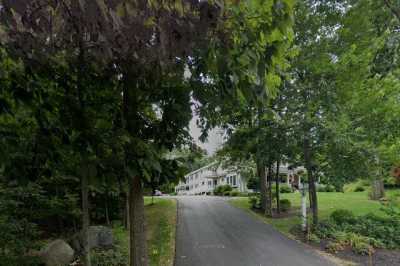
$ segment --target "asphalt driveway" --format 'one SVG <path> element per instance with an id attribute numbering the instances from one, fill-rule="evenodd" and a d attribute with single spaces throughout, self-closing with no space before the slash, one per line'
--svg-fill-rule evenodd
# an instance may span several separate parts
<path id="1" fill-rule="evenodd" d="M 175 266 L 301 266 L 321 266 L 334 264 L 322 257 L 313 250 L 302 244 L 288 238 L 275 230 L 269 225 L 264 223 L 242 210 L 233 207 L 224 198 L 201 196 L 185 197 L 178 197 L 178 221 Z"/>

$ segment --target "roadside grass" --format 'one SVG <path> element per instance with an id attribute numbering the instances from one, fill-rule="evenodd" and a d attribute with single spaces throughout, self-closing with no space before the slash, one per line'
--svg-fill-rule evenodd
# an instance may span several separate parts
<path id="1" fill-rule="evenodd" d="M 373 201 L 368 199 L 368 194 L 365 190 L 364 192 L 319 192 L 318 194 L 319 216 L 321 220 L 328 218 L 333 211 L 339 209 L 344 209 L 352 211 L 356 215 L 364 215 L 369 213 L 373 213 L 380 216 L 384 216 L 385 214 L 381 209 L 381 205 L 379 201 Z M 230 200 L 230 203 L 234 206 L 248 211 L 270 224 L 275 228 L 288 236 L 293 237 L 289 232 L 292 227 L 301 223 L 300 212 L 301 197 L 300 193 L 296 192 L 294 193 L 284 193 L 280 194 L 281 199 L 288 199 L 292 202 L 292 207 L 299 210 L 296 216 L 281 218 L 267 218 L 261 213 L 251 210 L 248 197 L 241 197 Z M 387 197 L 395 196 L 400 190 L 387 190 L 386 193 Z"/>
<path id="2" fill-rule="evenodd" d="M 174 264 L 175 248 L 175 244 L 177 204 L 175 199 L 166 199 L 154 198 L 154 204 L 151 204 L 151 197 L 145 197 L 145 212 L 146 218 L 147 240 L 149 259 L 150 265 L 155 266 L 171 266 Z M 120 226 L 113 227 L 113 230 L 115 239 L 119 247 L 120 251 L 124 256 L 128 256 L 129 242 L 129 235 L 127 231 Z"/>

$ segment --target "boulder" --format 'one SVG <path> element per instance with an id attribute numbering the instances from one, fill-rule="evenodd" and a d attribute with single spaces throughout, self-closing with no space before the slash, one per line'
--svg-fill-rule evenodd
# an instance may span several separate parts
<path id="1" fill-rule="evenodd" d="M 103 226 L 90 226 L 88 230 L 88 240 L 90 249 L 95 248 L 107 248 L 112 247 L 113 243 L 113 236 L 112 231 L 110 228 Z M 74 235 L 69 242 L 75 251 L 79 254 L 81 254 L 83 250 L 84 237 L 83 232 Z"/>
<path id="2" fill-rule="evenodd" d="M 111 229 L 107 227 L 103 226 L 90 226 L 89 229 L 89 247 L 92 248 L 107 248 L 112 246 L 113 244 L 113 234 Z"/>
<path id="3" fill-rule="evenodd" d="M 74 257 L 74 251 L 64 240 L 58 239 L 47 244 L 41 252 L 41 257 L 46 266 L 60 266 L 69 265 L 72 261 Z"/>

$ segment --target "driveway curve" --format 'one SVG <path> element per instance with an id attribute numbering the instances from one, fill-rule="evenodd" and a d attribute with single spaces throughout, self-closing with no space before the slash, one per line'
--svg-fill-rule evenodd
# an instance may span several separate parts
<path id="1" fill-rule="evenodd" d="M 310 248 L 294 240 L 289 239 L 271 227 L 242 210 L 233 207 L 224 198 L 201 196 L 183 196 L 178 198 L 178 222 L 175 266 L 316 266 L 335 265 L 318 254 Z"/>

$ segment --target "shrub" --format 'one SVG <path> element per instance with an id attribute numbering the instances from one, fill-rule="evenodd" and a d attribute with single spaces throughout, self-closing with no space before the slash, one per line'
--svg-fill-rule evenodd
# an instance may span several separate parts
<path id="1" fill-rule="evenodd" d="M 106 250 L 96 249 L 92 251 L 91 257 L 92 261 L 92 265 L 103 266 L 115 266 L 128 265 L 128 260 L 129 256 L 122 251 L 120 246 L 115 247 L 117 248 Z"/>
<path id="2" fill-rule="evenodd" d="M 223 191 L 222 190 L 222 186 L 216 186 L 218 187 L 214 188 L 213 194 L 216 195 L 222 195 Z"/>
<path id="3" fill-rule="evenodd" d="M 233 191 L 230 191 L 229 196 L 234 197 L 240 196 L 239 195 L 239 191 L 235 190 L 231 190 Z"/>
<path id="4" fill-rule="evenodd" d="M 349 242 L 360 242 L 357 236 L 367 237 L 370 246 L 377 248 L 387 248 L 392 249 L 400 247 L 400 234 L 396 233 L 400 231 L 400 219 L 389 215 L 386 217 L 382 217 L 372 214 L 356 217 L 350 212 L 346 210 L 337 210 L 332 213 L 331 220 L 319 224 L 315 233 L 322 239 L 335 239 L 336 241 L 340 241 L 344 239 Z M 362 244 L 355 244 L 354 247 L 360 253 L 366 252 L 366 245 Z M 345 233 L 350 234 L 343 236 Z M 356 234 L 356 236 L 352 235 L 351 234 Z M 367 252 L 371 252 L 371 248 L 370 250 Z"/>
<path id="5" fill-rule="evenodd" d="M 344 238 L 342 241 L 346 242 L 351 247 L 354 252 L 359 254 L 366 255 L 373 253 L 374 249 L 373 248 L 370 244 L 371 240 L 367 237 L 355 233 L 349 232 L 348 233 L 344 233 Z"/>
<path id="6" fill-rule="evenodd" d="M 400 184 L 398 183 L 398 179 L 397 179 L 394 177 L 388 177 L 383 180 L 384 183 L 384 187 L 387 188 L 393 188 L 400 187 Z"/>
<path id="7" fill-rule="evenodd" d="M 355 221 L 355 217 L 354 215 L 351 211 L 342 209 L 337 209 L 339 210 L 335 210 L 330 216 L 331 218 L 336 224 L 341 225 L 345 223 L 350 223 Z"/>
<path id="8" fill-rule="evenodd" d="M 250 177 L 247 182 L 247 188 L 252 190 L 257 191 L 259 190 L 259 179 L 256 177 Z"/>
<path id="9" fill-rule="evenodd" d="M 354 192 L 361 192 L 365 191 L 365 187 L 361 186 L 357 186 L 354 190 Z"/>
<path id="10" fill-rule="evenodd" d="M 312 233 L 310 235 L 309 233 L 308 240 L 309 241 L 315 243 L 320 243 L 321 240 L 320 239 L 316 234 Z"/>
<path id="11" fill-rule="evenodd" d="M 321 222 L 320 222 L 316 228 L 315 233 L 316 235 L 322 239 L 325 239 L 334 238 L 334 236 L 338 229 L 336 224 L 335 224 L 330 220 L 325 220 Z"/>
<path id="12" fill-rule="evenodd" d="M 229 185 L 219 185 L 221 186 L 217 186 L 214 190 L 214 194 L 217 195 L 225 195 L 225 192 L 229 192 L 232 191 L 232 187 Z"/>
<path id="13" fill-rule="evenodd" d="M 251 208 L 256 209 L 261 209 L 261 199 L 260 194 L 255 194 L 257 195 L 253 195 L 249 197 L 249 202 L 251 206 Z"/>
<path id="14" fill-rule="evenodd" d="M 282 184 L 280 187 L 280 193 L 289 193 L 293 192 L 291 187 L 286 184 Z"/>
<path id="15" fill-rule="evenodd" d="M 38 237 L 39 232 L 36 224 L 30 222 L 25 218 L 17 220 L 0 214 L 0 255 L 1 259 L 0 261 L 0 265 L 35 265 L 33 264 L 23 264 L 23 262 L 30 259 L 20 255 L 22 254 L 26 254 L 28 250 L 40 248 L 35 241 Z M 8 263 L 2 264 L 4 261 L 8 261 Z"/>
<path id="16" fill-rule="evenodd" d="M 232 192 L 228 191 L 224 191 L 223 194 L 223 196 L 230 196 L 230 193 Z"/>
<path id="17" fill-rule="evenodd" d="M 332 185 L 327 185 L 325 188 L 325 192 L 336 192 L 336 190 L 334 186 Z"/>
<path id="18" fill-rule="evenodd" d="M 374 250 L 371 244 L 371 239 L 367 237 L 351 232 L 347 232 L 339 231 L 334 234 L 335 243 L 337 244 L 335 248 L 339 247 L 350 246 L 354 252 L 359 254 L 366 255 L 373 253 Z"/>
<path id="19" fill-rule="evenodd" d="M 285 212 L 289 210 L 291 208 L 291 204 L 290 200 L 286 199 L 282 199 L 278 202 L 280 202 L 280 207 L 281 211 Z"/>
<path id="20" fill-rule="evenodd" d="M 343 250 L 345 247 L 342 243 L 333 241 L 330 241 L 326 246 L 326 248 L 329 252 L 336 253 L 339 251 Z"/>
<path id="21" fill-rule="evenodd" d="M 319 184 L 317 188 L 317 192 L 336 192 L 336 190 L 335 186 L 328 184 L 329 185 Z"/>
<path id="22" fill-rule="evenodd" d="M 356 223 L 347 226 L 347 230 L 367 237 L 372 238 L 379 242 L 383 247 L 390 248 L 400 248 L 400 234 L 397 232 L 400 232 L 400 220 L 392 217 L 384 218 L 385 217 L 380 217 L 374 214 L 369 214 L 358 218 Z"/>

